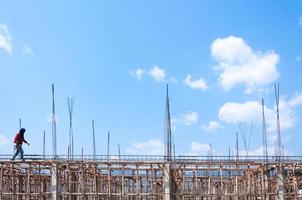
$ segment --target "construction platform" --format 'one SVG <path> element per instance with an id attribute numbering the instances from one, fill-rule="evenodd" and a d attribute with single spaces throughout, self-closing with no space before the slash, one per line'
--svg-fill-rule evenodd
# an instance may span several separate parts
<path id="1" fill-rule="evenodd" d="M 202 157 L 190 156 L 178 156 L 168 161 L 164 156 L 98 156 L 93 158 L 88 156 L 81 156 L 67 159 L 61 156 L 54 159 L 36 156 L 30 160 L 18 161 L 0 160 L 0 199 L 31 200 L 66 199 L 70 200 L 79 199 L 158 199 L 198 199 L 202 200 L 207 199 L 234 199 L 238 200 L 245 199 L 302 199 L 302 157 L 269 157 L 265 159 L 261 157 L 206 156 Z M 6 159 L 3 155 L 0 159 Z"/>

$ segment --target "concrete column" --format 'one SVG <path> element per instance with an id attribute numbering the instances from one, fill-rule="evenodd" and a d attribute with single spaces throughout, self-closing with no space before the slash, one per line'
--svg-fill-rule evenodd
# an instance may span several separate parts
<path id="1" fill-rule="evenodd" d="M 264 188 L 265 200 L 269 200 L 269 195 L 266 194 L 269 193 L 269 180 L 268 175 L 266 170 L 264 173 Z"/>
<path id="2" fill-rule="evenodd" d="M 284 180 L 282 167 L 280 166 L 279 170 L 278 168 L 277 177 L 277 182 L 278 198 L 280 200 L 284 200 Z"/>
<path id="3" fill-rule="evenodd" d="M 238 200 L 239 199 L 239 195 L 238 184 L 238 176 L 236 176 L 235 179 L 235 200 Z"/>
<path id="4" fill-rule="evenodd" d="M 164 200 L 168 200 L 172 199 L 171 196 L 171 174 L 170 163 L 166 163 L 164 164 L 163 165 L 164 184 Z"/>
<path id="5" fill-rule="evenodd" d="M 58 171 L 57 167 L 58 169 L 57 163 L 55 163 L 52 165 L 51 174 L 51 199 L 53 200 L 57 200 L 58 185 L 57 180 L 58 175 Z"/>
<path id="6" fill-rule="evenodd" d="M 207 185 L 207 193 L 206 200 L 211 199 L 209 198 L 211 193 L 212 193 L 211 188 L 211 179 L 209 174 L 208 178 L 207 182 L 208 180 Z"/>

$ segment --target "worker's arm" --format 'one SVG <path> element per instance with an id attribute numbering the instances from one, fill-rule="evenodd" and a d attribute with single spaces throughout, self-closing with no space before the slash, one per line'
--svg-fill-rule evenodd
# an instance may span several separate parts
<path id="1" fill-rule="evenodd" d="M 23 137 L 23 142 L 29 145 L 29 144 Z"/>

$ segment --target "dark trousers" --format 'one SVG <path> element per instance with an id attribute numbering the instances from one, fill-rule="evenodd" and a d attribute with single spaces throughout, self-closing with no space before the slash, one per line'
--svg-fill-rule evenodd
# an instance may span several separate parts
<path id="1" fill-rule="evenodd" d="M 13 160 L 14 160 L 16 156 L 20 153 L 20 158 L 23 159 L 23 156 L 24 152 L 22 146 L 23 145 L 15 145 L 16 151 L 12 159 Z"/>

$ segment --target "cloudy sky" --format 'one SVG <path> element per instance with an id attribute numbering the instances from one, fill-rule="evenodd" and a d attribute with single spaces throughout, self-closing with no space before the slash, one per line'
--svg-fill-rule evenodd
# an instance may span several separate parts
<path id="1" fill-rule="evenodd" d="M 27 129 L 26 136 L 31 145 L 25 148 L 26 153 L 42 153 L 42 145 L 43 131 L 46 131 L 47 154 L 52 153 L 51 144 L 51 83 L 55 84 L 56 93 L 57 129 L 57 144 L 59 154 L 66 154 L 68 143 L 68 114 L 67 97 L 74 97 L 74 121 L 75 153 L 79 154 L 82 146 L 86 154 L 92 154 L 92 140 L 91 119 L 95 120 L 97 147 L 97 154 L 105 154 L 107 131 L 111 132 L 111 154 L 117 154 L 119 143 L 123 154 L 163 154 L 163 142 L 165 94 L 165 85 L 169 83 L 172 121 L 176 148 L 176 154 L 199 155 L 207 155 L 212 143 L 213 153 L 218 155 L 227 154 L 229 148 L 234 151 L 236 130 L 239 134 L 240 150 L 244 152 L 243 135 L 247 138 L 251 135 L 249 154 L 260 155 L 262 151 L 262 124 L 261 99 L 265 98 L 265 111 L 267 126 L 269 153 L 273 155 L 276 136 L 276 112 L 274 92 L 274 84 L 278 82 L 280 86 L 280 110 L 282 142 L 287 155 L 301 155 L 302 123 L 302 0 L 286 1 L 209 1 L 202 1 L 55 1 L 5 1 L 0 5 L 0 153 L 12 153 L 12 139 L 19 127 L 18 119 L 22 117 L 22 125 Z"/>

